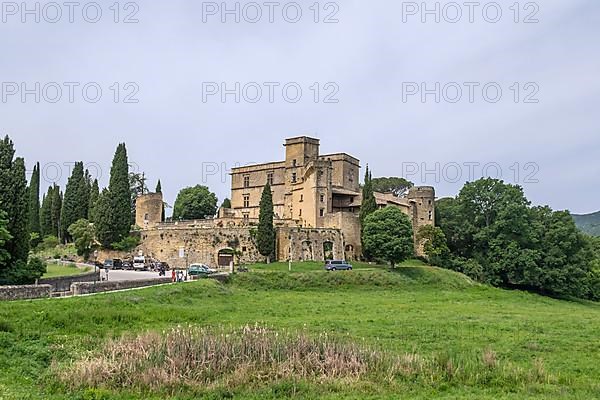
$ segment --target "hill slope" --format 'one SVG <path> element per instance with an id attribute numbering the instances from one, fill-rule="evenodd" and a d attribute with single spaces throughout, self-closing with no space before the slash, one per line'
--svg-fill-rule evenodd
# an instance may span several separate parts
<path id="1" fill-rule="evenodd" d="M 573 218 L 577 226 L 584 232 L 594 236 L 600 236 L 600 210 L 599 212 L 588 214 L 582 215 L 578 215 L 572 214 Z"/>
<path id="2" fill-rule="evenodd" d="M 208 280 L 85 297 L 5 303 L 0 304 L 0 398 L 37 400 L 126 399 L 177 400 L 235 398 L 271 400 L 288 397 L 314 399 L 398 399 L 398 392 L 412 399 L 518 400 L 538 398 L 555 400 L 599 398 L 597 351 L 597 333 L 600 328 L 600 306 L 595 303 L 562 301 L 516 291 L 506 291 L 472 283 L 462 275 L 425 266 L 405 266 L 393 271 L 373 266 L 349 272 L 326 273 L 316 264 L 294 265 L 291 273 L 278 264 L 264 267 L 250 268 L 252 272 L 237 275 L 226 284 Z M 124 335 L 125 341 L 117 341 L 117 349 L 131 350 L 120 345 L 130 343 L 145 345 L 153 343 L 198 344 L 204 341 L 166 340 L 165 332 L 185 333 L 189 326 L 240 330 L 254 334 L 259 326 L 272 333 L 286 335 L 278 354 L 294 340 L 287 339 L 296 332 L 304 332 L 312 338 L 334 337 L 344 345 L 333 348 L 342 352 L 353 346 L 369 346 L 369 354 L 395 356 L 400 363 L 391 376 L 378 374 L 381 365 L 372 363 L 374 373 L 344 380 L 278 379 L 291 365 L 259 375 L 245 376 L 247 363 L 211 380 L 208 385 L 164 387 L 162 391 L 152 392 L 143 388 L 155 381 L 151 373 L 163 370 L 172 359 L 157 353 L 135 364 L 149 369 L 128 379 L 105 382 L 104 374 L 97 385 L 79 383 L 61 384 L 73 362 L 90 360 L 101 367 L 107 346 Z M 187 381 L 197 379 L 194 363 Z"/>

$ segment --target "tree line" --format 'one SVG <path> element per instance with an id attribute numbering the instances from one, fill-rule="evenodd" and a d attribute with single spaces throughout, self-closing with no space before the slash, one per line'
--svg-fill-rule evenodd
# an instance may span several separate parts
<path id="1" fill-rule="evenodd" d="M 0 284 L 14 284 L 31 283 L 45 273 L 45 264 L 36 257 L 30 257 L 30 250 L 34 250 L 45 243 L 52 246 L 60 243 L 74 242 L 79 254 L 87 257 L 95 247 L 116 248 L 131 241 L 130 232 L 135 210 L 132 206 L 132 190 L 126 146 L 122 143 L 118 145 L 112 163 L 109 186 L 101 190 L 97 179 L 92 180 L 89 171 L 85 170 L 83 162 L 76 162 L 63 192 L 58 185 L 52 184 L 45 192 L 40 202 L 40 163 L 35 163 L 29 185 L 26 178 L 25 159 L 15 156 L 15 146 L 7 135 L 0 143 L 0 237 Z"/>
<path id="2" fill-rule="evenodd" d="M 523 289 L 553 296 L 586 298 L 600 300 L 600 244 L 598 239 L 587 236 L 577 228 L 569 211 L 555 211 L 547 206 L 532 206 L 520 186 L 507 184 L 502 181 L 488 178 L 466 184 L 456 198 L 445 198 L 436 202 L 436 226 L 422 228 L 419 232 L 419 238 L 422 242 L 429 262 L 435 265 L 464 273 L 477 281 L 501 287 Z"/>

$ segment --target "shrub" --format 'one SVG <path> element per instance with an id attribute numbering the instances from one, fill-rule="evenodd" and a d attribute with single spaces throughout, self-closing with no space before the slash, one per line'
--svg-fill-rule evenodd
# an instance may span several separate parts
<path id="1" fill-rule="evenodd" d="M 462 354 L 443 353 L 427 357 L 413 353 L 399 355 L 343 340 L 326 332 L 312 337 L 305 332 L 275 331 L 261 326 L 247 326 L 235 331 L 189 327 L 178 327 L 162 334 L 153 332 L 112 341 L 96 355 L 82 359 L 56 373 L 61 381 L 75 389 L 106 388 L 117 390 L 166 391 L 171 393 L 182 390 L 181 383 L 193 388 L 222 387 L 233 389 L 245 386 L 270 385 L 291 380 L 317 383 L 340 382 L 348 383 L 365 381 L 380 384 L 398 381 L 406 381 L 432 384 L 447 382 L 485 384 L 494 379 L 500 379 L 513 385 L 528 383 L 543 383 L 556 380 L 545 372 L 541 363 L 529 372 L 498 359 L 492 350 Z"/>
<path id="2" fill-rule="evenodd" d="M 120 241 L 112 244 L 111 247 L 115 250 L 121 251 L 128 252 L 134 249 L 140 244 L 140 240 L 139 236 L 127 236 Z"/>

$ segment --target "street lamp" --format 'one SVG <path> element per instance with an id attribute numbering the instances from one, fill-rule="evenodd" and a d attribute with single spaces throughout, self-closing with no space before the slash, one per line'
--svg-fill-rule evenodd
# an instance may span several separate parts
<path id="1" fill-rule="evenodd" d="M 98 252 L 96 249 L 94 252 L 94 283 L 96 284 L 98 274 L 97 273 L 97 262 Z"/>

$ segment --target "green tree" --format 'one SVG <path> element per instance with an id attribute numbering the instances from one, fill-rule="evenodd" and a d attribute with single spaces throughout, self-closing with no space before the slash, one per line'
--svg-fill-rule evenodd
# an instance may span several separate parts
<path id="1" fill-rule="evenodd" d="M 112 163 L 110 181 L 108 189 L 110 194 L 109 199 L 111 206 L 111 239 L 108 244 L 118 242 L 129 235 L 134 216 L 132 213 L 132 197 L 129 176 L 129 170 L 127 152 L 125 144 L 121 142 L 118 146 Z"/>
<path id="2" fill-rule="evenodd" d="M 445 199 L 437 202 L 437 222 L 446 236 L 451 256 L 447 267 L 467 274 L 475 279 L 499 286 L 525 289 L 551 295 L 596 298 L 598 277 L 594 269 L 594 254 L 589 241 L 577 228 L 569 212 L 556 212 L 547 207 L 531 207 L 521 187 L 507 184 L 496 179 L 481 179 L 464 186 L 456 199 Z"/>
<path id="3" fill-rule="evenodd" d="M 400 177 L 380 177 L 378 178 L 373 178 L 371 182 L 373 191 L 383 193 L 392 193 L 399 197 L 404 196 L 408 191 L 408 190 L 414 186 L 412 182 Z"/>
<path id="4" fill-rule="evenodd" d="M 83 162 L 76 162 L 71 175 L 69 178 L 66 186 L 60 219 L 61 237 L 65 242 L 73 240 L 68 231 L 69 227 L 80 219 L 87 218 L 89 198 L 86 194 L 86 178 L 83 165 Z"/>
<path id="5" fill-rule="evenodd" d="M 0 264 L 0 280 L 4 283 L 10 283 L 20 267 L 25 269 L 28 257 L 30 240 L 29 227 L 29 200 L 27 186 L 25 162 L 22 158 L 14 158 L 15 152 L 13 143 L 7 135 L 0 143 L 0 211 L 6 221 L 4 228 L 8 233 L 3 235 L 1 248 L 4 255 L 4 265 Z"/>
<path id="6" fill-rule="evenodd" d="M 260 254 L 267 258 L 267 263 L 270 263 L 271 258 L 274 254 L 275 250 L 275 232 L 273 220 L 274 218 L 274 212 L 271 186 L 267 183 L 264 188 L 259 206 L 259 222 L 256 236 L 257 248 Z"/>
<path id="7" fill-rule="evenodd" d="M 414 243 L 412 226 L 408 217 L 398 207 L 388 207 L 378 210 L 366 217 L 365 223 L 363 229 L 363 243 L 366 252 L 376 259 L 388 262 L 392 267 L 414 255 Z"/>
<path id="8" fill-rule="evenodd" d="M 87 260 L 94 249 L 96 241 L 94 225 L 85 219 L 80 219 L 68 228 L 69 233 L 74 240 L 75 247 L 77 250 L 77 254 Z"/>
<path id="9" fill-rule="evenodd" d="M 37 240 L 35 239 L 31 241 L 31 246 L 34 247 L 38 245 L 41 240 L 40 213 L 40 166 L 39 161 L 35 166 L 32 174 L 28 191 L 29 195 L 29 231 L 32 236 L 30 237 L 37 237 Z"/>
<path id="10" fill-rule="evenodd" d="M 90 189 L 89 197 L 88 214 L 88 220 L 93 223 L 95 220 L 95 211 L 98 200 L 100 194 L 99 187 L 98 179 L 94 179 Z"/>
<path id="11" fill-rule="evenodd" d="M 51 213 L 52 191 L 52 187 L 49 187 L 48 191 L 43 196 L 40 212 L 40 228 L 42 237 L 49 235 L 56 235 L 56 232 L 52 232 L 52 217 Z"/>
<path id="12" fill-rule="evenodd" d="M 112 227 L 112 223 L 114 219 L 110 193 L 108 189 L 103 189 L 99 196 L 95 209 L 95 220 L 94 224 L 96 232 L 96 236 L 102 247 L 107 248 L 111 247 L 112 243 L 117 243 L 113 241 L 114 235 Z"/>
<path id="13" fill-rule="evenodd" d="M 367 164 L 362 192 L 362 201 L 359 218 L 361 225 L 361 240 L 363 243 L 363 255 L 366 259 L 370 259 L 371 255 L 369 254 L 367 249 L 364 244 L 364 225 L 367 217 L 371 214 L 377 210 L 377 203 L 374 194 L 372 183 L 372 177 Z"/>
<path id="14" fill-rule="evenodd" d="M 52 196 L 51 207 L 51 211 L 52 229 L 55 235 L 61 239 L 61 225 L 60 225 L 62 209 L 63 199 L 63 193 L 58 185 L 54 185 Z"/>
<path id="15" fill-rule="evenodd" d="M 166 220 L 165 203 L 163 200 L 162 210 L 161 219 L 162 223 L 163 222 Z M 162 187 L 160 179 L 159 179 L 156 186 L 155 193 L 159 193 L 162 194 Z"/>
<path id="16" fill-rule="evenodd" d="M 231 202 L 232 201 L 228 198 L 225 198 L 222 203 L 221 206 L 221 208 L 230 209 L 232 207 Z"/>
<path id="17" fill-rule="evenodd" d="M 444 233 L 441 228 L 435 226 L 427 225 L 419 228 L 417 235 L 417 240 L 423 247 L 424 254 L 426 255 L 427 259 L 430 264 L 442 267 L 446 266 L 450 257 L 450 253 Z"/>
<path id="18" fill-rule="evenodd" d="M 215 194 L 209 191 L 208 187 L 199 185 L 193 187 L 189 187 L 181 190 L 178 195 L 174 205 L 173 216 L 173 220 L 185 220 L 202 219 L 214 216 L 217 210 L 217 198 Z"/>
<path id="19" fill-rule="evenodd" d="M 34 257 L 26 261 L 20 260 L 15 263 L 13 268 L 10 270 L 8 275 L 4 278 L 0 276 L 0 284 L 5 283 L 19 285 L 33 284 L 47 272 L 47 265 L 39 258 Z"/>
<path id="20" fill-rule="evenodd" d="M 131 225 L 135 225 L 136 206 L 137 202 L 137 198 L 149 192 L 146 182 L 145 173 L 130 172 L 129 177 L 131 196 Z"/>
<path id="21" fill-rule="evenodd" d="M 5 247 L 6 243 L 11 240 L 12 237 L 7 229 L 8 225 L 8 221 L 6 218 L 6 213 L 0 209 L 0 279 L 3 271 L 8 270 L 8 264 L 11 257 L 9 253 Z"/>
<path id="22" fill-rule="evenodd" d="M 13 171 L 13 182 L 12 187 L 14 191 L 13 206 L 13 215 L 8 214 L 9 226 L 9 231 L 12 237 L 12 245 L 10 251 L 12 262 L 22 261 L 26 263 L 28 259 L 30 246 L 29 221 L 26 170 L 25 163 L 22 158 L 16 158 L 14 162 Z"/>

